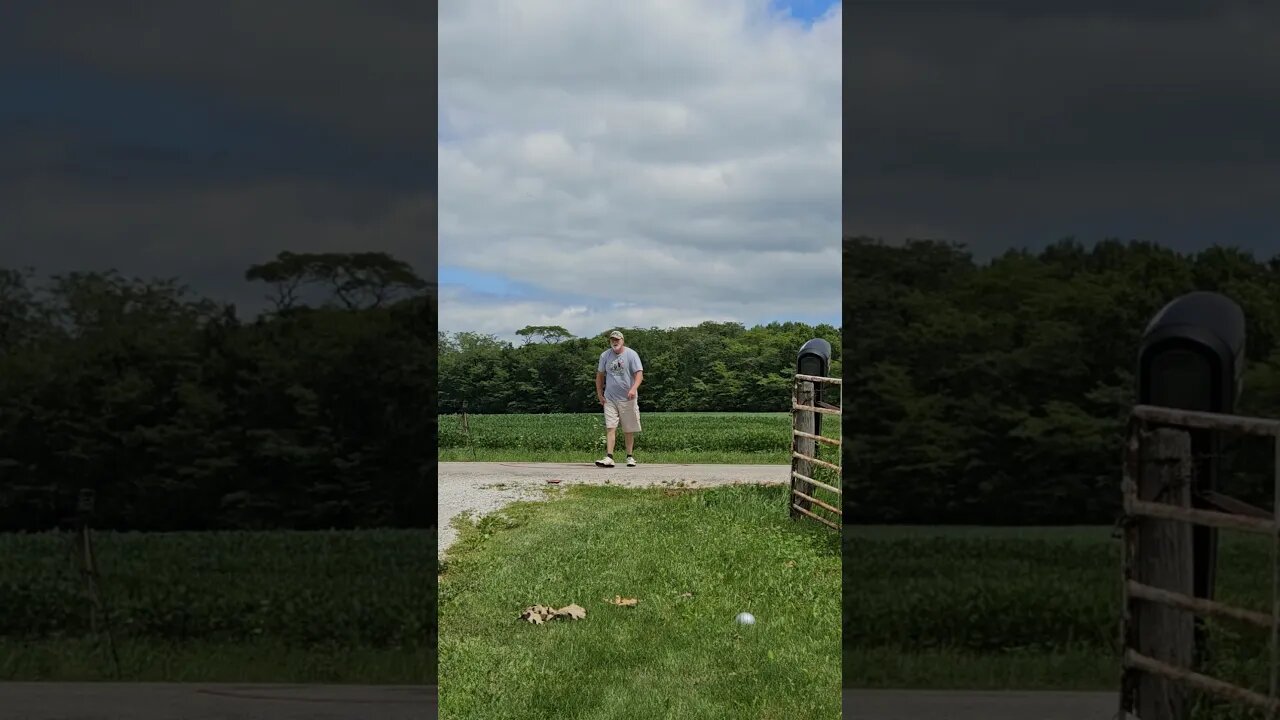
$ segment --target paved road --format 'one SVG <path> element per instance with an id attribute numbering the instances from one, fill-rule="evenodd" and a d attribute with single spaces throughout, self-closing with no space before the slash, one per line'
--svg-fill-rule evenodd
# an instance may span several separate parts
<path id="1" fill-rule="evenodd" d="M 842 720 L 1116 720 L 1118 714 L 1119 692 L 1034 692 L 1010 691 L 988 692 L 926 690 L 844 690 Z"/>
<path id="2" fill-rule="evenodd" d="M 434 686 L 353 686 L 132 683 L 34 683 L 0 683 L 0 720 L 230 720 L 424 720 L 437 718 L 437 692 Z"/>
<path id="3" fill-rule="evenodd" d="M 262 720 L 435 720 L 438 716 L 436 687 L 133 683 L 0 683 L 0 720 Z M 986 692 L 919 690 L 844 690 L 843 720 L 1116 720 L 1118 696 L 1112 692 Z"/>
<path id="4" fill-rule="evenodd" d="M 789 477 L 789 465 L 641 464 L 632 469 L 623 465 L 610 469 L 597 468 L 594 464 L 544 463 L 445 462 L 438 465 L 438 551 L 442 556 L 458 535 L 450 523 L 454 518 L 469 513 L 488 514 L 516 500 L 536 500 L 545 498 L 544 488 L 549 487 L 548 479 L 560 480 L 559 487 L 577 484 L 614 485 L 636 487 L 683 481 L 690 487 L 705 487 L 737 483 L 786 483 Z"/>

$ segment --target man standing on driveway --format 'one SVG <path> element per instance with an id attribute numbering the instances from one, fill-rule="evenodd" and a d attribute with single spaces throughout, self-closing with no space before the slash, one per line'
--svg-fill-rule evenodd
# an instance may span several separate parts
<path id="1" fill-rule="evenodd" d="M 614 468 L 613 454 L 618 426 L 622 426 L 627 454 L 626 463 L 628 467 L 636 467 L 636 462 L 633 454 L 634 434 L 641 431 L 638 404 L 638 389 L 643 379 L 643 367 L 638 354 L 625 346 L 623 333 L 616 330 L 609 334 L 611 348 L 602 352 L 598 364 L 595 383 L 598 400 L 603 407 L 607 439 L 606 446 L 607 453 L 605 458 L 596 461 L 596 466 Z"/>

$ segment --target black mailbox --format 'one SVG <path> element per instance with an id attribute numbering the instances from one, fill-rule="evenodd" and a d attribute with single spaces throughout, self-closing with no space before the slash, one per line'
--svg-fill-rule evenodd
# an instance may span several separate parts
<path id="1" fill-rule="evenodd" d="M 806 342 L 800 349 L 797 359 L 797 374 L 808 375 L 820 377 L 828 377 L 832 349 L 829 342 L 821 338 L 815 338 Z M 814 389 L 814 404 L 822 402 L 824 384 L 820 382 L 815 382 Z M 821 427 L 822 413 L 814 413 L 814 420 L 815 434 L 821 434 Z"/>
<path id="2" fill-rule="evenodd" d="M 829 342 L 821 338 L 815 338 L 806 342 L 799 351 L 797 362 L 797 373 L 821 377 L 828 377 L 832 349 Z"/>
<path id="3" fill-rule="evenodd" d="M 1222 413 L 1232 413 L 1244 370 L 1245 320 L 1242 309 L 1229 298 L 1213 292 L 1192 292 L 1173 300 L 1154 316 L 1144 333 L 1141 345 L 1138 374 L 1140 403 L 1182 409 Z"/>
<path id="4" fill-rule="evenodd" d="M 1144 333 L 1139 352 L 1138 375 L 1138 400 L 1140 404 L 1219 413 L 1232 413 L 1242 385 L 1245 347 L 1245 318 L 1242 309 L 1231 299 L 1213 292 L 1192 292 L 1173 300 L 1154 316 Z M 1193 455 L 1200 457 L 1193 482 L 1193 506 L 1207 508 L 1206 493 L 1217 492 L 1224 479 L 1220 461 L 1221 439 L 1218 433 L 1197 429 L 1189 431 Z M 1214 594 L 1218 540 L 1217 529 L 1193 526 L 1194 589 L 1197 597 L 1212 598 Z"/>

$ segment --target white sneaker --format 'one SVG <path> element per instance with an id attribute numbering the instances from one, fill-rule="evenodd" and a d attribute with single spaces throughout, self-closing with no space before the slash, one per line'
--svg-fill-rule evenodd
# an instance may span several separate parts
<path id="1" fill-rule="evenodd" d="M 635 467 L 637 463 L 633 456 L 628 456 L 626 459 L 626 465 L 629 467 Z"/>
<path id="2" fill-rule="evenodd" d="M 610 468 L 615 466 L 614 460 L 610 457 L 606 456 L 606 457 L 600 460 L 595 461 L 596 466 Z"/>

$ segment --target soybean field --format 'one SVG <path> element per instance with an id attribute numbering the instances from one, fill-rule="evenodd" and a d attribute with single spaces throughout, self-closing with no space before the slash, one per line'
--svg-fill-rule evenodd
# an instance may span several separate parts
<path id="1" fill-rule="evenodd" d="M 96 603 L 80 570 L 78 535 L 58 532 L 0 535 L 0 608 L 0 680 L 87 680 L 110 679 L 168 681 L 430 683 L 435 672 L 431 649 L 435 631 L 435 534 L 431 529 L 314 532 L 93 533 L 103 603 Z"/>
<path id="2" fill-rule="evenodd" d="M 1120 545 L 1108 528 L 863 527 L 846 526 L 843 572 L 844 682 L 847 687 L 990 689 L 1112 690 L 1119 682 Z M 1271 550 L 1268 539 L 1223 533 L 1216 599 L 1260 612 L 1269 611 Z M 1233 622 L 1210 621 L 1211 674 L 1266 693 L 1269 645 L 1266 631 Z"/>

